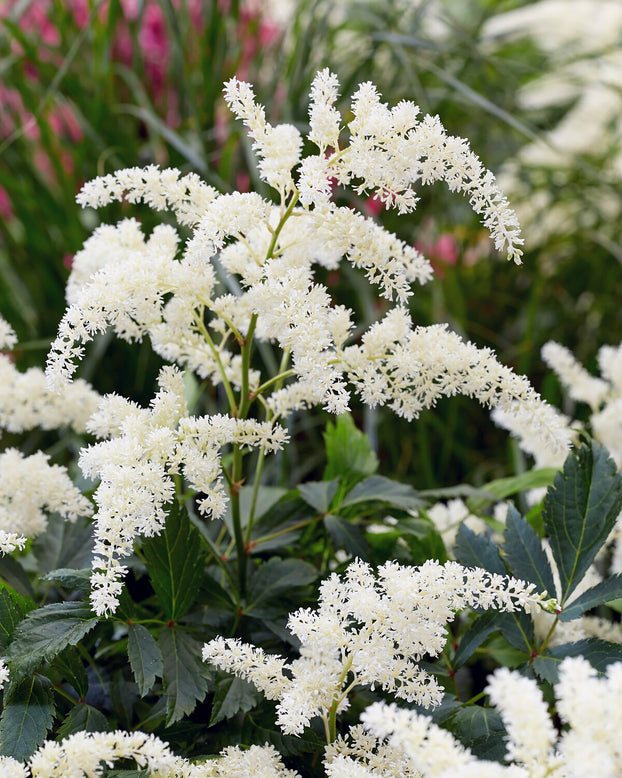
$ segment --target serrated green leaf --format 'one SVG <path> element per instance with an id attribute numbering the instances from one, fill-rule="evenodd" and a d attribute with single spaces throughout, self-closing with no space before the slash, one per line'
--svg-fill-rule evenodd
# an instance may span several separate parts
<path id="1" fill-rule="evenodd" d="M 37 571 L 42 575 L 53 570 L 64 568 L 69 569 L 83 569 L 89 567 L 92 559 L 94 542 L 92 529 L 87 519 L 80 518 L 73 522 L 68 522 L 56 514 L 49 516 L 47 530 L 34 540 L 32 548 L 37 560 Z"/>
<path id="2" fill-rule="evenodd" d="M 497 613 L 498 618 L 497 622 L 499 626 L 499 630 L 503 636 L 510 644 L 510 645 L 528 656 L 532 655 L 534 640 L 534 628 L 532 619 L 528 614 L 522 611 L 516 611 L 509 613 Z"/>
<path id="3" fill-rule="evenodd" d="M 452 667 L 456 669 L 463 665 L 482 644 L 488 636 L 497 630 L 498 626 L 496 620 L 497 613 L 491 611 L 477 616 L 471 623 L 463 635 L 457 648 L 452 663 Z"/>
<path id="4" fill-rule="evenodd" d="M 105 732 L 110 730 L 108 722 L 105 716 L 97 709 L 85 703 L 77 703 L 71 710 L 58 729 L 58 737 L 63 739 L 74 733 L 81 732 Z"/>
<path id="5" fill-rule="evenodd" d="M 128 656 L 131 668 L 141 697 L 145 696 L 153 686 L 156 676 L 161 677 L 163 670 L 162 657 L 157 643 L 149 631 L 140 624 L 130 624 L 128 628 Z"/>
<path id="6" fill-rule="evenodd" d="M 555 646 L 533 659 L 532 666 L 535 673 L 542 679 L 554 685 L 559 681 L 559 667 L 564 658 L 582 656 L 601 674 L 606 673 L 607 667 L 612 663 L 622 661 L 622 645 L 595 638 L 588 638 L 575 642 Z"/>
<path id="7" fill-rule="evenodd" d="M 4 587 L 0 589 L 0 650 L 4 652 L 11 641 L 15 630 L 17 626 L 24 618 L 26 614 L 30 609 L 28 601 L 20 595 Z"/>
<path id="8" fill-rule="evenodd" d="M 244 713 L 254 708 L 261 698 L 261 694 L 254 685 L 240 678 L 228 675 L 217 682 L 212 707 L 212 711 L 209 726 L 213 726 L 224 719 L 228 719 L 239 713 Z"/>
<path id="9" fill-rule="evenodd" d="M 349 553 L 364 560 L 369 560 L 370 550 L 368 543 L 358 527 L 342 517 L 329 514 L 324 517 L 324 524 L 336 548 L 342 548 Z"/>
<path id="10" fill-rule="evenodd" d="M 422 508 L 425 503 L 413 487 L 408 484 L 403 483 L 381 476 L 375 475 L 364 479 L 360 482 L 344 497 L 339 506 L 341 508 L 371 501 L 387 503 L 393 506 L 405 509 L 413 509 Z"/>
<path id="11" fill-rule="evenodd" d="M 171 725 L 193 711 L 198 701 L 202 702 L 206 694 L 210 672 L 201 659 L 201 644 L 188 634 L 174 627 L 166 627 L 160 633 L 158 641 L 163 663 L 163 678 L 167 704 L 167 713 L 166 726 Z"/>
<path id="12" fill-rule="evenodd" d="M 533 529 L 514 507 L 510 506 L 507 513 L 502 552 L 513 575 L 536 585 L 536 590 L 541 593 L 547 592 L 550 598 L 556 596 L 553 574 L 541 541 Z"/>
<path id="13" fill-rule="evenodd" d="M 51 604 L 30 612 L 17 628 L 8 653 L 12 675 L 21 676 L 33 671 L 43 661 L 50 661 L 68 645 L 75 645 L 90 631 L 95 627 L 100 619 L 82 602 L 63 602 Z"/>
<path id="14" fill-rule="evenodd" d="M 484 708 L 473 704 L 462 708 L 451 717 L 446 725 L 455 736 L 477 756 L 482 759 L 493 760 L 502 760 L 506 753 L 505 737 L 506 733 L 500 714 L 494 708 Z"/>
<path id="15" fill-rule="evenodd" d="M 563 609 L 559 615 L 560 621 L 569 621 L 576 618 L 589 609 L 616 599 L 622 597 L 622 574 L 616 574 L 590 588 L 584 592 Z"/>
<path id="16" fill-rule="evenodd" d="M 302 499 L 319 513 L 326 513 L 329 509 L 330 504 L 337 491 L 339 483 L 339 479 L 334 479 L 329 481 L 307 482 L 299 485 L 298 490 Z"/>
<path id="17" fill-rule="evenodd" d="M 375 473 L 378 467 L 378 460 L 371 447 L 368 437 L 362 432 L 357 429 L 350 414 L 344 413 L 337 417 L 335 424 L 328 423 L 324 435 L 327 463 L 323 476 L 323 480 L 331 480 L 335 478 L 341 478 L 353 484 L 358 478 Z"/>
<path id="18" fill-rule="evenodd" d="M 476 534 L 464 524 L 461 524 L 458 530 L 454 547 L 454 556 L 459 563 L 466 567 L 479 567 L 501 575 L 507 575 L 507 570 L 500 557 L 497 547 L 485 536 Z"/>
<path id="19" fill-rule="evenodd" d="M 83 593 L 88 593 L 90 590 L 90 578 L 92 571 L 90 567 L 88 568 L 76 569 L 62 568 L 51 571 L 42 577 L 46 580 L 59 584 L 64 588 L 71 590 L 77 590 Z"/>
<path id="20" fill-rule="evenodd" d="M 145 541 L 143 548 L 146 561 L 148 574 L 159 602 L 169 620 L 175 620 L 184 615 L 192 605 L 196 597 L 203 571 L 204 560 L 198 532 L 191 524 L 184 508 L 174 505 L 167 516 L 165 527 L 161 534 Z"/>
<path id="21" fill-rule="evenodd" d="M 48 680 L 41 676 L 35 675 L 15 686 L 5 703 L 3 712 L 0 718 L 0 753 L 6 756 L 10 756 L 20 762 L 28 759 L 44 741 L 54 719 L 54 707 L 52 690 Z"/>
<path id="22" fill-rule="evenodd" d="M 316 580 L 318 574 L 315 567 L 301 560 L 295 559 L 282 560 L 277 557 L 273 557 L 257 569 L 250 579 L 245 612 L 256 617 L 264 616 L 270 618 L 274 615 L 274 607 L 270 605 L 275 599 L 298 588 L 306 586 Z"/>
<path id="23" fill-rule="evenodd" d="M 543 517 L 545 530 L 550 539 L 551 548 L 559 573 L 561 585 L 560 601 L 562 605 L 580 582 L 611 531 L 622 506 L 622 478 L 606 449 L 595 441 L 591 441 L 590 445 L 583 444 L 578 452 L 571 453 L 566 460 L 562 471 L 555 477 L 554 486 L 548 490 L 543 507 Z"/>
<path id="24" fill-rule="evenodd" d="M 60 673 L 62 678 L 67 682 L 73 686 L 79 697 L 84 698 L 88 690 L 88 680 L 86 672 L 78 651 L 73 646 L 69 646 L 54 658 L 53 668 Z"/>

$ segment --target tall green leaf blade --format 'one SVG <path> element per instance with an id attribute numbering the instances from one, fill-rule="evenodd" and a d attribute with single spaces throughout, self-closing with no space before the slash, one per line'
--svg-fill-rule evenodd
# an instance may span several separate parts
<path id="1" fill-rule="evenodd" d="M 164 531 L 158 536 L 148 539 L 143 546 L 149 576 L 159 602 L 170 620 L 175 620 L 184 615 L 192 605 L 196 597 L 203 571 L 203 554 L 198 532 L 189 521 L 186 510 L 174 505 L 167 518 Z"/>
<path id="2" fill-rule="evenodd" d="M 210 675 L 208 668 L 201 660 L 201 644 L 189 635 L 175 627 L 166 627 L 161 632 L 158 641 L 163 661 L 163 678 L 167 702 L 167 713 L 166 726 L 171 725 L 193 711 L 197 703 L 203 701 L 207 691 L 207 680 Z"/>
<path id="3" fill-rule="evenodd" d="M 622 597 L 622 574 L 617 574 L 609 578 L 590 588 L 584 592 L 563 609 L 559 616 L 561 621 L 568 621 L 576 618 L 586 611 L 599 605 Z"/>
<path id="4" fill-rule="evenodd" d="M 50 661 L 69 645 L 75 645 L 97 625 L 99 618 L 82 602 L 63 602 L 50 604 L 30 612 L 18 626 L 8 652 L 12 675 L 20 676 L 32 672 L 42 661 Z"/>
<path id="5" fill-rule="evenodd" d="M 149 631 L 141 625 L 131 623 L 128 629 L 128 656 L 131 668 L 141 697 L 145 696 L 153 686 L 156 676 L 162 676 L 163 669 L 162 658 L 158 645 Z"/>
<path id="6" fill-rule="evenodd" d="M 563 604 L 582 579 L 597 553 L 611 532 L 622 505 L 622 478 L 606 449 L 594 440 L 589 445 L 583 444 L 578 452 L 569 455 L 561 472 L 557 474 L 553 487 L 548 490 L 543 507 L 543 517 L 545 530 L 550 539 L 551 549 L 558 568 L 561 584 L 560 600 Z"/>
<path id="7" fill-rule="evenodd" d="M 466 567 L 479 567 L 501 575 L 507 575 L 507 570 L 500 557 L 497 547 L 485 536 L 476 534 L 464 524 L 461 524 L 458 530 L 454 547 L 454 556 L 459 563 Z"/>
<path id="8" fill-rule="evenodd" d="M 510 505 L 507 515 L 502 552 L 514 576 L 535 584 L 538 592 L 542 593 L 547 592 L 550 597 L 555 597 L 555 587 L 553 575 L 549 562 L 539 537 L 533 529 L 514 507 Z"/>
<path id="9" fill-rule="evenodd" d="M 35 674 L 14 687 L 5 705 L 0 721 L 0 753 L 20 761 L 25 761 L 35 752 L 45 739 L 54 719 L 54 707 L 52 690 L 48 680 Z"/>

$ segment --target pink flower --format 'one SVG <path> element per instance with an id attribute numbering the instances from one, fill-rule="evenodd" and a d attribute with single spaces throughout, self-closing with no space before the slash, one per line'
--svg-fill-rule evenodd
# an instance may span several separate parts
<path id="1" fill-rule="evenodd" d="M 0 218 L 8 222 L 12 220 L 15 215 L 12 207 L 12 203 L 10 198 L 8 194 L 4 188 L 0 184 Z"/>

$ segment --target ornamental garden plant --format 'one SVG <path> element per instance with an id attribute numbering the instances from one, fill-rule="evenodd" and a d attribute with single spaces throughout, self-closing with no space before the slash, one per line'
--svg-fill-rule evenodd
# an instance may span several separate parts
<path id="1" fill-rule="evenodd" d="M 121 208 L 121 219 L 97 225 L 71 261 L 64 312 L 44 365 L 21 371 L 13 359 L 20 345 L 10 322 L 0 319 L 0 428 L 15 442 L 0 453 L 0 682 L 0 767 L 8 777 L 89 776 L 455 776 L 617 776 L 622 760 L 616 729 L 622 689 L 620 530 L 622 476 L 607 448 L 606 426 L 592 416 L 593 440 L 488 348 L 469 342 L 444 322 L 420 325 L 412 302 L 434 275 L 429 260 L 360 205 L 373 199 L 398 219 L 414 212 L 424 187 L 441 184 L 475 211 L 498 251 L 520 266 L 524 239 L 511 206 L 467 140 L 448 133 L 441 120 L 406 99 L 389 105 L 369 80 L 354 87 L 347 109 L 339 110 L 340 82 L 327 67 L 311 80 L 306 126 L 273 121 L 248 82 L 233 76 L 224 85 L 224 103 L 243 126 L 256 162 L 257 191 L 222 191 L 196 174 L 152 164 L 123 168 L 84 183 L 76 200 L 95 224 L 95 212 Z M 421 414 L 458 395 L 477 401 L 536 458 L 538 469 L 484 483 L 423 491 L 385 471 L 360 420 L 380 409 L 410 422 L 414 435 Z M 160 368 L 148 403 L 117 392 L 100 393 L 79 374 L 110 334 L 137 351 L 146 344 Z M 576 396 L 598 410 L 616 403 L 619 348 L 600 351 L 602 379 L 591 377 L 560 347 L 549 343 L 546 357 L 561 377 L 582 376 Z M 295 462 L 310 455 L 304 432 L 321 425 L 321 451 L 297 480 Z M 65 444 L 43 451 L 32 444 L 61 427 Z M 349 292 L 354 283 L 374 300 L 375 319 Z M 132 213 L 141 204 L 154 212 L 157 223 L 147 229 Z"/>

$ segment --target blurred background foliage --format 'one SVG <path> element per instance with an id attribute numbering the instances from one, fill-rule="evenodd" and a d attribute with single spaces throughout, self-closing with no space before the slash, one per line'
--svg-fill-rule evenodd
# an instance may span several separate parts
<path id="1" fill-rule="evenodd" d="M 620 111 L 622 68 L 614 68 L 622 48 L 622 6 L 606 0 L 366 0 L 279 2 L 214 0 L 6 0 L 0 3 L 0 311 L 19 333 L 18 366 L 41 365 L 64 308 L 64 287 L 73 256 L 97 223 L 135 214 L 149 231 L 160 217 L 138 206 L 114 205 L 96 213 L 76 207 L 75 196 L 83 181 L 119 168 L 153 163 L 194 171 L 223 191 L 253 188 L 270 196 L 257 179 L 248 141 L 231 119 L 221 98 L 222 82 L 234 75 L 252 82 L 270 121 L 289 121 L 305 130 L 308 88 L 316 70 L 327 65 L 340 76 L 344 105 L 359 81 L 373 80 L 387 101 L 414 100 L 424 113 L 438 113 L 449 132 L 469 138 L 472 148 L 499 177 L 522 221 L 526 243 L 524 266 L 517 268 L 496 256 L 467 203 L 440 187 L 422 189 L 418 211 L 404 218 L 380 209 L 374 200 L 352 203 L 428 254 L 436 268 L 436 280 L 413 295 L 413 319 L 422 325 L 445 320 L 466 338 L 495 349 L 500 359 L 524 374 L 555 404 L 561 403 L 561 391 L 539 361 L 540 346 L 549 339 L 559 340 L 590 367 L 599 345 L 622 341 L 620 213 Z M 425 489 L 465 481 L 477 484 L 525 468 L 506 432 L 495 428 L 486 412 L 467 399 L 451 397 L 410 425 L 383 411 L 353 411 L 379 454 L 383 471 Z M 146 342 L 135 348 L 103 336 L 90 348 L 82 373 L 101 393 L 113 390 L 146 404 L 150 400 L 159 363 Z M 323 413 L 293 423 L 294 446 L 281 461 L 273 479 L 292 482 L 321 471 Z M 367 324 L 383 312 L 372 290 L 355 272 L 321 278 Z"/>

